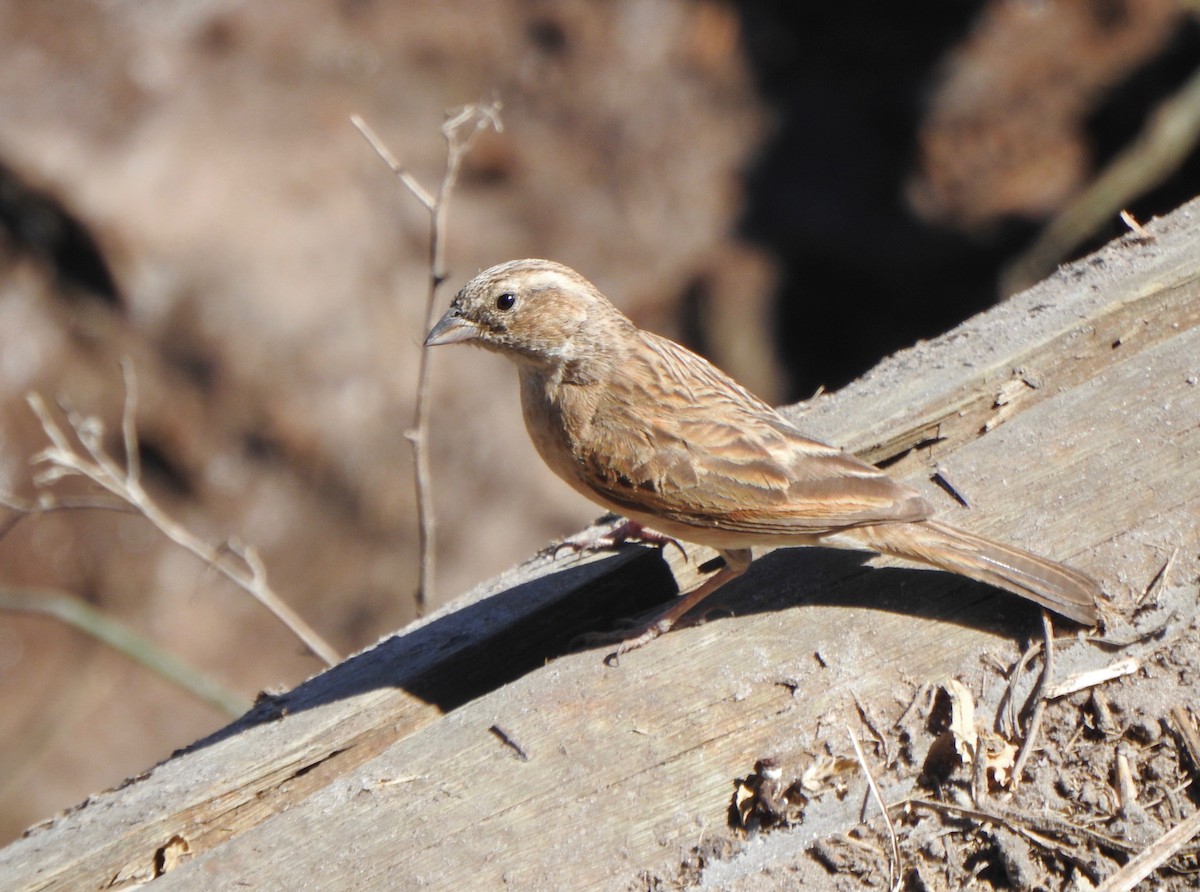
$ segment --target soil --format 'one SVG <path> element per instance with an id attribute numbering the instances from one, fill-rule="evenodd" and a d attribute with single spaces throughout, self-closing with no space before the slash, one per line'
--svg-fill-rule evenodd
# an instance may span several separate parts
<path id="1" fill-rule="evenodd" d="M 1161 578 L 1146 594 L 1130 623 L 1115 622 L 1102 638 L 1056 638 L 1050 674 L 1045 673 L 1044 642 L 987 656 L 969 681 L 917 687 L 898 685 L 890 702 L 857 703 L 857 716 L 829 716 L 817 726 L 837 730 L 795 742 L 796 759 L 778 755 L 739 778 L 731 795 L 729 827 L 698 844 L 679 866 L 643 875 L 630 889 L 899 889 L 924 892 L 965 889 L 1092 890 L 1197 810 L 1200 769 L 1200 717 L 1179 692 L 1195 688 L 1200 637 L 1195 585 L 1173 586 Z M 1200 840 L 1189 838 L 1172 848 L 1151 882 L 1157 890 L 1193 889 L 1200 869 Z M 878 801 L 863 777 L 866 769 L 889 807 L 890 824 L 881 818 Z M 843 730 L 859 728 L 862 756 L 848 746 Z M 1014 763 L 1030 741 L 1019 783 L 1014 781 Z M 969 727 L 984 729 L 973 742 L 962 737 Z M 831 833 L 828 828 L 839 823 L 855 830 Z M 1045 707 L 1033 728 L 1038 703 Z"/>

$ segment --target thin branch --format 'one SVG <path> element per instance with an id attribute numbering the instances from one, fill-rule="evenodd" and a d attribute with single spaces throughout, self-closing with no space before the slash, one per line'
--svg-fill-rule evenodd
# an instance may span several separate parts
<path id="1" fill-rule="evenodd" d="M 1141 239 L 1151 242 L 1154 238 L 1128 210 L 1121 210 L 1118 216 L 1126 225 L 1134 235 Z"/>
<path id="2" fill-rule="evenodd" d="M 127 486 L 137 487 L 140 491 L 140 451 L 138 446 L 135 422 L 137 395 L 137 382 L 132 363 L 128 357 L 122 357 L 121 366 L 126 396 L 122 416 L 122 432 L 125 451 L 126 469 L 125 477 Z"/>
<path id="3" fill-rule="evenodd" d="M 493 99 L 490 103 L 468 105 L 449 115 L 440 130 L 447 144 L 444 172 L 436 193 L 432 195 L 414 178 L 359 115 L 352 116 L 351 121 L 400 181 L 428 212 L 430 217 L 429 260 L 430 275 L 425 311 L 426 331 L 434 324 L 438 291 L 446 277 L 444 262 L 444 241 L 450 196 L 458 178 L 463 160 L 478 136 L 486 129 L 502 130 L 499 101 Z M 428 452 L 426 446 L 430 409 L 430 366 L 427 353 L 422 351 L 419 361 L 417 394 L 412 427 L 405 434 L 413 449 L 417 508 L 419 528 L 420 576 L 415 598 L 417 616 L 424 615 L 431 600 L 435 566 L 435 528 Z"/>
<path id="4" fill-rule="evenodd" d="M 1157 596 L 1160 591 L 1166 587 L 1172 566 L 1179 553 L 1180 548 L 1176 547 L 1160 569 L 1148 584 L 1142 593 L 1136 600 L 1136 604 L 1140 606 L 1152 592 Z"/>
<path id="5" fill-rule="evenodd" d="M 11 513 L 0 525 L 0 541 L 9 534 L 23 519 L 39 514 L 67 510 L 105 510 L 126 513 L 137 513 L 135 509 L 123 501 L 117 500 L 82 498 L 59 498 L 48 493 L 40 493 L 37 502 L 27 502 L 9 494 L 0 494 L 0 508 L 8 509 Z"/>
<path id="6" fill-rule="evenodd" d="M 1080 194 L 1067 203 L 1047 225 L 1032 245 L 1001 272 L 1000 295 L 1007 297 L 1039 281 L 1078 246 L 1132 201 L 1146 193 L 1174 173 L 1194 149 L 1200 138 L 1200 68 L 1196 68 L 1181 88 L 1155 108 L 1143 128 Z"/>
<path id="7" fill-rule="evenodd" d="M 919 798 L 910 798 L 893 804 L 892 808 L 922 808 L 976 822 L 979 825 L 997 825 L 1005 827 L 1050 853 L 1074 864 L 1093 882 L 1099 882 L 1094 855 L 1079 850 L 1079 842 L 1084 841 L 1107 851 L 1133 855 L 1142 850 L 1138 844 L 1098 832 L 1087 827 L 1077 826 L 1045 809 L 1038 813 L 1021 812 L 1009 809 L 997 810 L 981 807 L 971 807 Z"/>
<path id="8" fill-rule="evenodd" d="M 847 727 L 847 732 L 862 770 L 865 776 L 871 793 L 881 811 L 889 835 L 890 847 L 888 862 L 888 886 L 891 892 L 899 892 L 902 882 L 902 873 L 899 847 L 895 827 L 890 814 L 867 763 L 862 749 L 853 732 Z"/>
<path id="9" fill-rule="evenodd" d="M 249 700 L 234 693 L 203 672 L 185 663 L 124 624 L 73 595 L 56 591 L 0 587 L 0 610 L 40 614 L 54 618 L 86 634 L 143 666 L 162 678 L 233 718 L 243 715 L 252 705 Z"/>
<path id="10" fill-rule="evenodd" d="M 1200 812 L 1197 812 L 1167 832 L 1137 854 L 1120 869 L 1109 877 L 1097 888 L 1097 892 L 1131 892 L 1143 880 L 1174 856 L 1192 840 L 1200 831 Z"/>
<path id="11" fill-rule="evenodd" d="M 410 191 L 428 210 L 432 211 L 435 206 L 435 199 L 427 193 L 419 183 L 399 162 L 374 131 L 358 114 L 351 115 L 351 122 L 367 140 L 375 151 Z"/>
<path id="12" fill-rule="evenodd" d="M 1043 610 L 1042 619 L 1044 638 L 1044 649 L 1043 670 L 1039 677 L 1033 696 L 1035 698 L 1033 710 L 1023 741 L 1013 766 L 1011 791 L 1015 792 L 1020 784 L 1025 765 L 1031 753 L 1041 726 L 1053 674 L 1054 662 L 1053 629 L 1048 613 Z"/>
<path id="13" fill-rule="evenodd" d="M 450 196 L 459 175 L 462 162 L 477 138 L 489 127 L 500 133 L 503 126 L 499 116 L 501 104 L 496 99 L 486 104 L 465 106 L 448 118 L 440 130 L 447 143 L 446 169 L 439 187 L 433 214 L 430 249 L 431 267 L 431 286 L 426 311 L 427 327 L 435 323 L 436 289 L 445 280 L 444 255 L 444 236 Z"/>
<path id="14" fill-rule="evenodd" d="M 1192 720 L 1188 708 L 1178 704 L 1170 710 L 1171 719 L 1191 763 L 1191 773 L 1194 778 L 1200 777 L 1200 737 Z"/>
<path id="15" fill-rule="evenodd" d="M 296 635 L 311 652 L 330 667 L 340 661 L 337 652 L 272 590 L 267 581 L 265 570 L 253 550 L 242 546 L 228 549 L 240 560 L 236 562 L 176 522 L 146 493 L 141 484 L 137 459 L 128 459 L 124 469 L 105 452 L 103 446 L 103 425 L 98 419 L 83 416 L 69 409 L 65 411 L 69 427 L 87 455 L 80 454 L 41 397 L 37 393 L 27 395 L 27 401 L 40 422 L 51 444 L 30 459 L 33 464 L 47 466 L 34 478 L 37 486 L 46 487 L 66 477 L 80 476 L 94 483 L 141 514 L 166 537 L 212 567 L 227 579 L 250 594 Z M 137 444 L 134 422 L 136 390 L 127 386 L 133 379 L 132 367 L 126 366 L 127 391 L 122 424 L 125 446 L 136 456 Z"/>

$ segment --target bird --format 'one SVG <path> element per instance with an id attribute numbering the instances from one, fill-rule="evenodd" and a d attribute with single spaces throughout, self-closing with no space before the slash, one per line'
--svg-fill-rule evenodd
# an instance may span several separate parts
<path id="1" fill-rule="evenodd" d="M 608 511 L 627 518 L 620 539 L 643 533 L 648 542 L 686 541 L 714 549 L 723 561 L 698 587 L 676 598 L 666 609 L 619 640 L 618 656 L 647 643 L 670 629 L 697 604 L 750 567 L 754 547 L 822 546 L 878 553 L 957 574 L 1009 591 L 1083 625 L 1096 624 L 1101 587 L 1091 576 L 1060 563 L 935 520 L 933 506 L 919 492 L 842 449 L 808 438 L 780 413 L 702 357 L 670 339 L 638 327 L 581 274 L 552 260 L 522 259 L 491 266 L 465 284 L 423 342 L 427 346 L 467 343 L 504 355 L 517 366 L 523 417 L 529 436 L 544 462 L 572 488 Z"/>

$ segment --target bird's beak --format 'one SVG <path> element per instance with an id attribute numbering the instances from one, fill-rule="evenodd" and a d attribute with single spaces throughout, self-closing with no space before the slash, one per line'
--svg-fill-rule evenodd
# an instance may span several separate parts
<path id="1" fill-rule="evenodd" d="M 452 307 L 432 329 L 423 343 L 426 347 L 460 342 L 477 338 L 481 333 L 480 328 L 474 323 L 462 317 L 458 309 Z"/>

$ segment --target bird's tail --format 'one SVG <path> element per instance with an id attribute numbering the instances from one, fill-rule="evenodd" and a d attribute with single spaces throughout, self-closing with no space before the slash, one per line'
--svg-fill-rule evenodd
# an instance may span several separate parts
<path id="1" fill-rule="evenodd" d="M 992 585 L 1033 601 L 1057 613 L 1083 624 L 1094 625 L 1098 617 L 1096 601 L 1103 594 L 1099 584 L 1089 576 L 1062 564 L 1007 545 L 930 520 L 916 522 L 866 526 L 844 531 L 842 535 L 854 538 L 865 548 L 890 556 L 914 561 Z"/>

